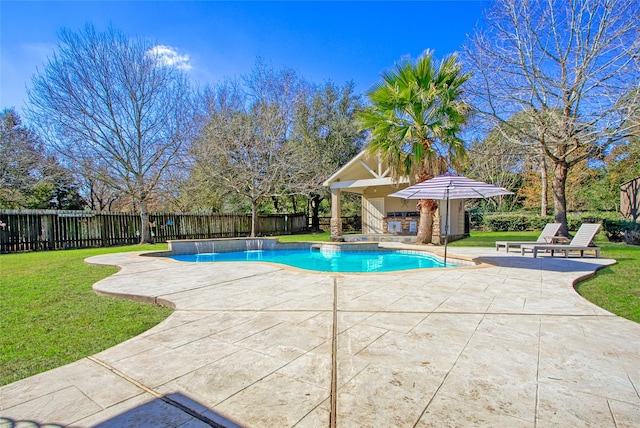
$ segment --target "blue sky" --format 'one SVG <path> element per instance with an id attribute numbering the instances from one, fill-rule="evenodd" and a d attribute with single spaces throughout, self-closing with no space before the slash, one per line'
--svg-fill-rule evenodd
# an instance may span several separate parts
<path id="1" fill-rule="evenodd" d="M 320 83 L 330 80 L 339 84 L 353 79 L 358 92 L 364 92 L 379 79 L 381 73 L 405 56 L 417 57 L 426 49 L 433 49 L 439 58 L 458 50 L 480 20 L 487 1 L 444 0 L 400 2 L 288 1 L 284 2 L 160 1 L 13 1 L 1 0 L 0 5 L 0 109 L 14 106 L 21 112 L 26 99 L 26 87 L 30 86 L 31 76 L 39 70 L 56 48 L 59 29 L 66 28 L 77 31 L 89 21 L 101 32 L 110 24 L 131 38 L 141 38 L 168 47 L 173 55 L 181 60 L 192 80 L 199 85 L 214 84 L 226 77 L 240 76 L 249 72 L 258 55 L 275 68 L 291 67 L 309 81 Z"/>

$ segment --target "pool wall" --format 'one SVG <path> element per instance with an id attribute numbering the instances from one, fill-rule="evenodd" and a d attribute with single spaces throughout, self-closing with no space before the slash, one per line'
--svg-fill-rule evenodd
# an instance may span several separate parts
<path id="1" fill-rule="evenodd" d="M 172 240 L 168 241 L 168 251 L 162 255 L 180 255 L 210 253 L 217 252 L 217 253 L 243 251 L 250 250 L 271 250 L 282 249 L 286 250 L 315 249 L 329 251 L 360 251 L 377 250 L 380 248 L 378 243 L 362 243 L 358 242 L 350 243 L 325 243 L 303 242 L 281 243 L 275 238 L 220 238 L 216 239 L 186 240 Z"/>

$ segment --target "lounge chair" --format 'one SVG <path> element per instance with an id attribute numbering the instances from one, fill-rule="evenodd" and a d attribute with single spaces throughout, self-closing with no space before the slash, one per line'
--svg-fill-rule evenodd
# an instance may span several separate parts
<path id="1" fill-rule="evenodd" d="M 551 251 L 551 256 L 553 256 L 555 251 L 560 251 L 564 252 L 564 257 L 567 258 L 570 251 L 580 251 L 580 257 L 584 257 L 584 251 L 595 251 L 595 257 L 599 257 L 600 252 L 600 248 L 595 246 L 590 246 L 595 236 L 598 232 L 601 224 L 593 223 L 583 223 L 580 227 L 571 241 L 567 244 L 533 244 L 521 245 L 521 254 L 524 255 L 526 251 L 531 251 L 534 257 L 536 259 L 538 251 Z"/>
<path id="2" fill-rule="evenodd" d="M 510 247 L 520 247 L 521 245 L 541 243 L 539 244 L 553 244 L 553 237 L 555 237 L 561 227 L 561 223 L 548 223 L 544 228 L 536 241 L 496 241 L 496 251 L 499 251 L 499 247 L 505 247 L 508 253 Z"/>

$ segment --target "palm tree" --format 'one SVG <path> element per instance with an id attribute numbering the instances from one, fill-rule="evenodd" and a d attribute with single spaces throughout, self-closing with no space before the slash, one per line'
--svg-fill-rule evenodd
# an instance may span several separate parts
<path id="1" fill-rule="evenodd" d="M 421 182 L 446 171 L 451 166 L 457 166 L 465 156 L 464 144 L 457 135 L 466 120 L 468 105 L 460 99 L 462 84 L 469 79 L 470 74 L 464 74 L 455 54 L 449 56 L 437 64 L 434 60 L 432 51 L 427 50 L 414 64 L 408 59 L 382 75 L 383 80 L 369 91 L 368 95 L 371 105 L 359 116 L 362 128 L 369 131 L 369 149 L 389 164 L 391 174 L 396 180 L 403 176 L 408 176 L 411 182 Z M 437 204 L 432 200 L 421 200 L 418 204 L 420 215 L 417 243 L 429 243 L 432 238 L 433 215 Z"/>

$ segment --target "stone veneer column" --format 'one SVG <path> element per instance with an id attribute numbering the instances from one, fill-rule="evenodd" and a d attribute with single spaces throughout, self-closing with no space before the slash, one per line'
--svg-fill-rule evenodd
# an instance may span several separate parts
<path id="1" fill-rule="evenodd" d="M 434 213 L 433 217 L 432 240 L 432 244 L 440 245 L 443 243 L 441 229 L 441 224 L 440 207 Z"/>
<path id="2" fill-rule="evenodd" d="M 342 229 L 340 199 L 340 189 L 331 188 L 331 212 L 330 229 L 331 241 L 338 241 L 342 240 Z"/>

